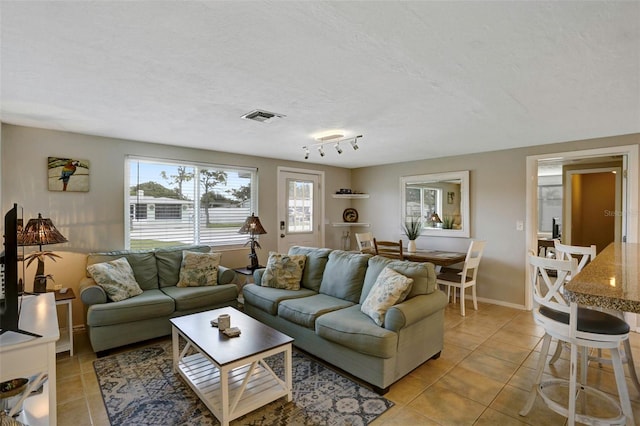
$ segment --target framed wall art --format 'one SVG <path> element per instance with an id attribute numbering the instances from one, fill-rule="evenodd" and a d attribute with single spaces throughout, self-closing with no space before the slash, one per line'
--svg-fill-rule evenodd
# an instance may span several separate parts
<path id="1" fill-rule="evenodd" d="M 48 157 L 48 187 L 49 191 L 75 192 L 89 192 L 89 179 L 90 169 L 89 160 L 55 157 Z"/>

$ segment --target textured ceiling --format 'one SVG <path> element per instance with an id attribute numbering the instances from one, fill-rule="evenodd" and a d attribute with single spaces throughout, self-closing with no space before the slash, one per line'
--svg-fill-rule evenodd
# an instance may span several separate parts
<path id="1" fill-rule="evenodd" d="M 343 129 L 346 136 L 363 135 L 358 152 L 348 147 L 341 156 L 330 145 L 323 159 L 313 150 L 308 161 L 345 167 L 356 167 L 640 132 L 640 1 L 590 2 L 383 2 L 59 1 L 0 1 L 1 34 L 1 120 L 6 123 L 293 160 L 304 160 L 303 146 L 314 142 L 313 135 L 331 129 Z M 262 124 L 239 118 L 256 107 L 287 116 Z"/>

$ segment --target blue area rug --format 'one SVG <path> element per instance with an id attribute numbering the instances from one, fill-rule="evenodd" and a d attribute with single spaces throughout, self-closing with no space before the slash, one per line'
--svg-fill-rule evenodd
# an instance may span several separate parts
<path id="1" fill-rule="evenodd" d="M 167 341 L 127 352 L 106 357 L 94 361 L 94 366 L 111 425 L 219 425 L 218 421 L 179 376 L 172 371 L 171 341 Z M 234 425 L 367 425 L 392 406 L 392 402 L 302 354 L 294 350 L 293 355 L 293 402 L 288 402 L 282 398 L 231 422 Z M 276 374 L 282 377 L 284 357 L 280 354 L 267 359 L 269 364 Z"/>

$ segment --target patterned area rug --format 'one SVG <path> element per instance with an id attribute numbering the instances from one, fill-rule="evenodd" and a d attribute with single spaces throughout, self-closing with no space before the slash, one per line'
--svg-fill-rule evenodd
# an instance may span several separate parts
<path id="1" fill-rule="evenodd" d="M 95 360 L 94 366 L 111 425 L 219 425 L 218 421 L 179 376 L 172 371 L 171 343 L 170 341 Z M 367 425 L 392 406 L 392 402 L 302 354 L 294 350 L 293 355 L 293 401 L 288 403 L 284 397 L 231 422 L 234 425 Z M 269 366 L 282 378 L 284 356 L 280 354 L 268 359 Z"/>

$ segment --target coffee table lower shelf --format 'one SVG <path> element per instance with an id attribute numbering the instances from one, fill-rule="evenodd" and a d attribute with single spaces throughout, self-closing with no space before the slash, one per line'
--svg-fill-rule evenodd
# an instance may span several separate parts
<path id="1" fill-rule="evenodd" d="M 290 372 L 291 360 L 291 348 L 289 344 L 287 348 L 280 348 L 234 363 L 229 366 L 218 367 L 202 354 L 198 353 L 182 357 L 178 362 L 177 369 L 179 373 L 204 403 L 220 421 L 223 426 L 228 425 L 230 421 L 250 412 L 284 396 L 291 402 L 291 380 L 290 374 L 283 380 L 278 377 L 264 361 L 265 358 L 274 354 L 284 352 L 285 360 Z M 226 384 L 224 378 L 225 373 L 227 378 Z M 223 375 L 221 380 L 221 370 Z"/>

